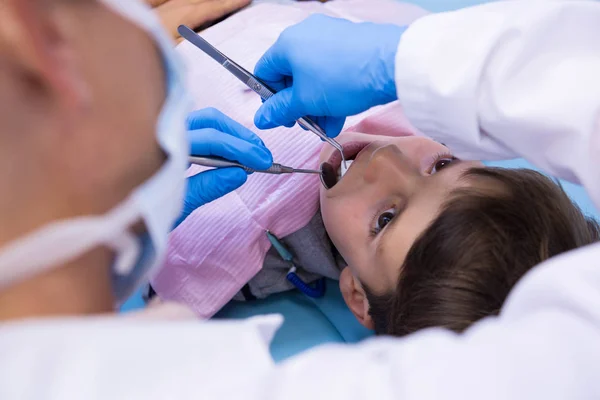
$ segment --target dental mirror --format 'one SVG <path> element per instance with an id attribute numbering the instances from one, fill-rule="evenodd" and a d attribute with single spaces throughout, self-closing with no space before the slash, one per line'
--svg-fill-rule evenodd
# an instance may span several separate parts
<path id="1" fill-rule="evenodd" d="M 331 189 L 337 182 L 337 175 L 335 170 L 333 166 L 327 162 L 323 162 L 320 166 L 321 173 L 320 176 L 321 182 L 326 189 Z"/>

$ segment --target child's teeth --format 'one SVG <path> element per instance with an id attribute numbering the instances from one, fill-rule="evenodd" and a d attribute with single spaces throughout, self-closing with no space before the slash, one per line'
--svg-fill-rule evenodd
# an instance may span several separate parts
<path id="1" fill-rule="evenodd" d="M 340 168 L 340 178 L 344 176 L 348 170 L 350 166 L 353 162 L 353 160 L 348 160 L 346 161 L 346 165 L 345 167 L 343 161 Z"/>

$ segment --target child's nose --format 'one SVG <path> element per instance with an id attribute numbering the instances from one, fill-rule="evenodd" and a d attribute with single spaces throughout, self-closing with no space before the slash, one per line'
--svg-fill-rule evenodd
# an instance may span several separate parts
<path id="1" fill-rule="evenodd" d="M 364 177 L 366 182 L 378 184 L 391 184 L 397 187 L 401 187 L 406 188 L 411 186 L 420 176 L 419 166 L 413 164 L 412 160 L 394 145 L 387 145 L 374 151 L 369 160 Z"/>

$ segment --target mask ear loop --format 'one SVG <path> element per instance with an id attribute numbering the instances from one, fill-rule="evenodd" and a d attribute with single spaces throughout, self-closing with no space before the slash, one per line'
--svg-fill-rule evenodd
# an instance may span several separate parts
<path id="1" fill-rule="evenodd" d="M 122 276 L 130 273 L 136 264 L 141 254 L 141 245 L 136 236 L 131 233 L 126 231 L 121 234 L 116 238 L 107 243 L 116 253 L 116 258 L 113 269 L 115 273 Z"/>

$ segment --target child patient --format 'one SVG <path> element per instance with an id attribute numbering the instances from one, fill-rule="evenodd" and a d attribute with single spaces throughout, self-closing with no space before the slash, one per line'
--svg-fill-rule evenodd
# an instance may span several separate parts
<path id="1" fill-rule="evenodd" d="M 332 241 L 347 263 L 340 276 L 340 287 L 347 305 L 362 323 L 378 332 L 401 336 L 426 327 L 441 326 L 460 332 L 482 317 L 498 314 L 510 290 L 529 269 L 550 257 L 598 241 L 600 228 L 594 220 L 585 217 L 557 183 L 532 170 L 519 169 L 486 168 L 481 163 L 457 160 L 442 144 L 421 137 L 376 138 L 361 134 L 347 134 L 340 140 L 352 155 L 359 152 L 346 175 L 330 190 L 321 189 L 321 209 L 325 226 Z M 321 154 L 321 160 L 331 159 L 339 166 L 339 158 L 330 147 Z"/>
<path id="2" fill-rule="evenodd" d="M 598 240 L 600 229 L 594 220 L 587 219 L 556 183 L 535 171 L 487 168 L 479 162 L 457 160 L 444 145 L 421 136 L 409 135 L 408 126 L 396 125 L 398 137 L 346 132 L 339 137 L 347 158 L 354 160 L 346 174 L 330 189 L 325 189 L 318 180 L 309 176 L 274 177 L 253 175 L 242 189 L 197 211 L 174 232 L 168 263 L 153 283 L 160 296 L 186 302 L 201 316 L 209 317 L 233 298 L 250 300 L 293 288 L 286 278 L 291 265 L 281 258 L 266 237 L 266 231 L 281 232 L 281 239 L 294 255 L 299 277 L 308 282 L 324 276 L 339 279 L 341 292 L 349 308 L 363 325 L 380 333 L 403 335 L 425 327 L 440 325 L 460 332 L 482 317 L 497 314 L 511 289 L 527 271 L 547 258 Z M 339 153 L 328 145 L 317 143 L 321 154 L 295 146 L 287 133 L 292 148 L 287 157 L 275 156 L 282 163 L 313 167 L 327 161 L 339 170 L 341 160 Z M 377 113 L 353 128 L 380 130 L 386 115 Z M 301 227 L 288 234 L 280 225 L 294 226 L 300 223 Z M 399 114 L 399 108 L 392 107 L 387 113 Z"/>
<path id="3" fill-rule="evenodd" d="M 293 254 L 298 276 L 307 283 L 323 277 L 338 279 L 346 304 L 362 324 L 380 333 L 403 335 L 425 327 L 442 326 L 460 332 L 482 317 L 497 314 L 511 289 L 528 270 L 546 258 L 597 241 L 600 229 L 594 221 L 586 218 L 553 181 L 533 171 L 486 168 L 479 162 L 456 160 L 448 148 L 418 134 L 403 117 L 398 105 L 391 105 L 349 118 L 344 133 L 338 137 L 348 158 L 355 159 L 345 176 L 327 191 L 316 176 L 297 174 L 282 176 L 253 174 L 242 188 L 195 211 L 172 233 L 167 263 L 151 283 L 160 298 L 187 303 L 200 317 L 210 317 L 232 299 L 248 300 L 295 288 L 286 278 L 291 264 L 282 259 L 267 237 L 267 230 L 280 239 Z M 248 128 L 253 128 L 253 115 L 261 101 L 220 66 L 186 42 L 177 49 L 190 67 L 189 76 L 197 107 L 216 106 Z M 279 26 L 270 28 L 252 21 L 264 19 L 265 5 L 241 12 L 205 32 L 202 36 L 241 64 L 251 67 L 284 27 L 306 16 L 294 9 L 276 6 Z M 317 168 L 322 161 L 339 168 L 341 156 L 315 136 L 296 127 L 258 132 L 277 162 L 299 168 Z M 209 117 L 216 109 L 202 110 L 196 117 Z M 405 7 L 392 1 L 388 7 Z M 193 167 L 189 174 L 200 172 Z"/>

